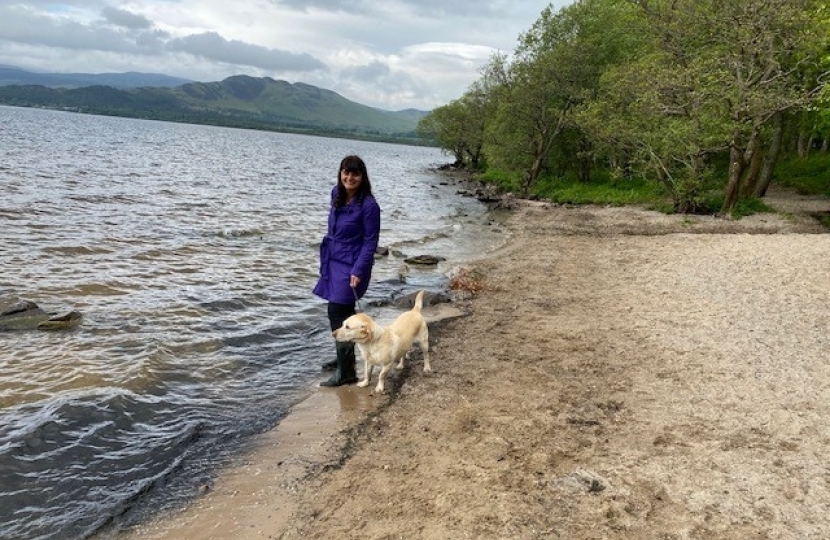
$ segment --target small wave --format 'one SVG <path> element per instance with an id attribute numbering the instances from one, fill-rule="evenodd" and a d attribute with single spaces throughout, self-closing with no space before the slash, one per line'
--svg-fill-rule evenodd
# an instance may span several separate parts
<path id="1" fill-rule="evenodd" d="M 137 199 L 119 194 L 114 195 L 73 195 L 67 196 L 67 200 L 95 205 L 111 204 L 122 205 L 128 205 L 139 202 Z"/>
<path id="2" fill-rule="evenodd" d="M 44 248 L 43 251 L 47 253 L 51 253 L 67 255 L 96 255 L 108 253 L 112 253 L 112 250 L 100 247 L 78 246 L 54 246 Z"/>
<path id="3" fill-rule="evenodd" d="M 183 203 L 178 203 L 174 204 L 172 208 L 178 211 L 182 210 L 186 212 L 193 209 L 202 208 L 210 208 L 212 203 L 206 202 L 185 202 Z"/>
<path id="4" fill-rule="evenodd" d="M 0 219 L 16 220 L 24 220 L 29 219 L 28 212 L 24 210 L 20 209 L 10 209 L 0 208 Z"/>
<path id="5" fill-rule="evenodd" d="M 390 250 L 403 247 L 423 245 L 438 240 L 451 238 L 453 234 L 443 231 L 436 232 L 424 235 L 418 238 L 400 240 L 398 241 L 392 242 L 387 246 Z"/>
<path id="6" fill-rule="evenodd" d="M 120 395 L 133 395 L 130 391 L 115 387 L 98 387 L 64 392 L 35 403 L 28 403 L 7 410 L 4 414 L 5 424 L 0 431 L 0 456 L 5 455 L 10 448 L 26 446 L 32 448 L 41 447 L 44 441 L 51 441 L 54 437 L 65 435 L 68 418 L 66 412 L 76 410 L 78 404 L 111 398 Z"/>
<path id="7" fill-rule="evenodd" d="M 29 484 L 30 492 L 55 493 L 45 499 L 34 499 L 24 490 L 13 490 L 0 496 L 4 507 L 11 509 L 13 505 L 21 508 L 15 513 L 16 519 L 7 521 L 12 527 L 5 532 L 12 534 L 11 538 L 32 538 L 53 539 L 69 537 L 86 538 L 105 527 L 127 511 L 138 501 L 178 472 L 189 455 L 192 447 L 200 440 L 205 429 L 205 421 L 190 421 L 156 431 L 151 437 L 133 431 L 132 437 L 120 437 L 127 453 L 115 451 L 89 462 L 85 459 L 95 447 L 96 442 L 78 443 L 64 449 L 71 454 L 70 461 L 90 472 L 99 470 L 100 474 L 87 474 L 85 483 L 90 485 L 84 487 L 61 469 L 55 469 L 35 477 L 25 473 L 18 476 Z M 169 456 L 161 467 L 147 468 L 147 455 L 165 454 Z M 103 431 L 112 431 L 112 424 L 102 424 Z M 59 504 L 63 512 L 54 512 L 50 507 Z M 140 446 L 135 444 L 135 438 L 144 440 Z M 115 462 L 121 466 L 115 470 L 111 468 Z"/>
<path id="8" fill-rule="evenodd" d="M 264 231 L 259 228 L 253 228 L 249 229 L 225 229 L 217 231 L 214 234 L 215 236 L 223 238 L 241 238 L 264 235 Z"/>
<path id="9" fill-rule="evenodd" d="M 279 342 L 289 349 L 292 341 L 297 341 L 304 346 L 307 346 L 307 341 L 310 336 L 320 333 L 321 323 L 305 318 L 258 330 L 224 338 L 224 343 L 229 347 L 248 349 L 253 345 L 259 345 L 267 343 Z"/>
<path id="10" fill-rule="evenodd" d="M 135 287 L 129 287 L 122 285 L 114 285 L 93 283 L 78 285 L 72 289 L 72 293 L 78 296 L 118 296 L 128 294 L 128 290 Z"/>
<path id="11" fill-rule="evenodd" d="M 246 299 L 237 297 L 238 298 L 220 299 L 198 302 L 199 307 L 203 308 L 210 311 L 215 312 L 241 311 L 246 309 L 252 305 Z"/>

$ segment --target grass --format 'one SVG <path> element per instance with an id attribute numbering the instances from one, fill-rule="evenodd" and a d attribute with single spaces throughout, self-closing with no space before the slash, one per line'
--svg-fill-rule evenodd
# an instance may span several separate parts
<path id="1" fill-rule="evenodd" d="M 775 175 L 775 182 L 780 185 L 793 188 L 801 195 L 822 195 L 830 197 L 830 154 L 814 154 L 807 159 L 795 158 L 790 158 L 782 161 L 777 165 Z"/>
<path id="2" fill-rule="evenodd" d="M 596 170 L 590 182 L 581 182 L 572 176 L 557 177 L 548 175 L 540 177 L 532 188 L 531 197 L 562 204 L 589 204 L 618 206 L 633 205 L 643 205 L 654 210 L 669 214 L 674 212 L 671 201 L 664 189 L 655 182 L 640 178 L 620 179 L 603 170 Z M 779 185 L 793 188 L 801 194 L 830 196 L 830 154 L 815 154 L 807 159 L 791 158 L 780 161 L 777 167 L 774 182 Z M 722 185 L 707 185 L 706 190 L 698 196 L 696 214 L 718 214 L 724 200 Z M 500 171 L 489 169 L 480 176 L 481 180 L 496 184 L 501 191 L 518 193 L 520 189 L 520 177 Z M 730 215 L 736 219 L 760 213 L 771 213 L 776 212 L 761 199 L 740 199 Z M 716 166 L 715 178 L 722 178 L 726 173 Z M 820 219 L 824 222 L 830 221 L 829 217 Z"/>
<path id="3" fill-rule="evenodd" d="M 622 179 L 614 178 L 606 171 L 597 171 L 591 181 L 586 183 L 571 177 L 542 176 L 535 182 L 530 195 L 534 198 L 542 199 L 561 204 L 589 204 L 622 206 L 636 204 L 655 205 L 666 205 L 666 194 L 659 185 L 641 178 Z M 488 170 L 480 178 L 485 181 L 495 183 L 503 191 L 519 192 L 520 183 L 519 179 L 501 171 Z"/>
<path id="4" fill-rule="evenodd" d="M 614 179 L 609 175 L 605 174 L 595 178 L 589 183 L 585 183 L 567 179 L 549 177 L 540 179 L 534 187 L 534 195 L 556 202 L 564 204 L 592 204 L 622 206 L 636 204 L 656 204 L 665 200 L 666 196 L 662 188 L 655 183 L 638 178 L 624 179 Z"/>

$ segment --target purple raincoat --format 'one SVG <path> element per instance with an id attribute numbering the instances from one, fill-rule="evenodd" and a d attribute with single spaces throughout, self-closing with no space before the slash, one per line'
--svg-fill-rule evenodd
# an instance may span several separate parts
<path id="1" fill-rule="evenodd" d="M 350 286 L 350 276 L 354 275 L 360 278 L 360 283 L 356 290 L 358 298 L 362 297 L 369 286 L 375 253 L 379 242 L 380 224 L 380 208 L 373 196 L 368 196 L 361 202 L 354 200 L 342 207 L 331 206 L 328 219 L 328 231 L 320 246 L 320 277 L 313 290 L 314 294 L 333 303 L 354 304 L 356 295 Z"/>

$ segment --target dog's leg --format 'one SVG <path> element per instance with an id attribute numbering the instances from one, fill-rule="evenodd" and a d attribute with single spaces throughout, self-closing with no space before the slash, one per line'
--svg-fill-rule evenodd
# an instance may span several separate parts
<path id="1" fill-rule="evenodd" d="M 424 372 L 427 373 L 431 372 L 430 358 L 429 349 L 429 341 L 428 328 L 426 324 L 424 324 L 420 327 L 418 338 L 418 342 L 423 354 L 424 366 Z"/>
<path id="2" fill-rule="evenodd" d="M 405 360 L 409 360 L 409 354 L 408 350 L 405 354 L 400 357 L 398 362 L 396 366 L 396 369 L 401 370 L 404 368 L 405 364 Z"/>
<path id="3" fill-rule="evenodd" d="M 369 363 L 369 359 L 364 356 L 364 374 L 363 379 L 356 385 L 359 387 L 367 387 L 369 384 L 372 372 L 373 365 Z"/>
<path id="4" fill-rule="evenodd" d="M 385 380 L 386 376 L 391 369 L 391 364 L 384 364 L 381 368 L 379 375 L 379 379 L 377 384 L 375 388 L 376 393 L 384 393 L 385 387 Z"/>

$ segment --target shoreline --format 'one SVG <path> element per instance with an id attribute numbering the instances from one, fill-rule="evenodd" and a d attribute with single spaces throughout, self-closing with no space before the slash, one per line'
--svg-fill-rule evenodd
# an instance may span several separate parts
<path id="1" fill-rule="evenodd" d="M 285 417 L 272 429 L 251 439 L 242 453 L 235 457 L 232 464 L 221 470 L 214 483 L 199 496 L 181 509 L 162 515 L 126 531 L 103 533 L 92 538 L 147 539 L 227 539 L 268 538 L 273 526 L 285 526 L 297 508 L 296 492 L 311 468 L 316 469 L 338 459 L 340 440 L 338 436 L 344 426 L 357 421 L 377 407 L 381 400 L 373 401 L 353 386 L 329 390 L 315 389 L 293 406 Z"/>
<path id="2" fill-rule="evenodd" d="M 159 514 L 148 521 L 125 530 L 105 530 L 93 535 L 92 539 L 147 540 L 216 539 L 237 540 L 271 538 L 271 530 L 287 528 L 298 509 L 297 492 L 305 481 L 324 470 L 336 468 L 348 458 L 349 441 L 379 414 L 394 404 L 399 386 L 405 383 L 412 368 L 411 363 L 401 373 L 395 370 L 388 376 L 387 385 L 394 390 L 384 395 L 376 395 L 370 390 L 351 385 L 335 388 L 309 387 L 306 395 L 297 401 L 275 427 L 250 439 L 243 450 L 225 467 L 221 468 L 215 480 L 185 505 L 175 510 Z M 465 316 L 464 309 L 465 301 L 452 304 L 440 304 L 424 307 L 424 315 L 432 331 L 436 331 L 446 321 Z"/>
<path id="3" fill-rule="evenodd" d="M 489 289 L 472 299 L 464 316 L 438 325 L 432 334 L 435 375 L 423 376 L 417 357 L 401 375 L 393 371 L 393 396 L 369 397 L 369 389 L 312 390 L 274 429 L 257 438 L 234 466 L 223 471 L 210 491 L 179 512 L 122 534 L 118 538 L 170 539 L 349 538 L 505 538 L 596 538 L 598 534 L 628 540 L 703 536 L 736 540 L 829 532 L 830 493 L 817 458 L 830 433 L 821 423 L 830 402 L 830 376 L 822 367 L 829 344 L 821 337 L 829 325 L 826 258 L 830 237 L 807 222 L 766 215 L 738 221 L 666 216 L 631 208 L 562 208 L 523 201 L 509 219 L 511 240 L 472 265 L 483 267 Z M 790 297 L 805 311 L 801 316 L 786 301 Z"/>

